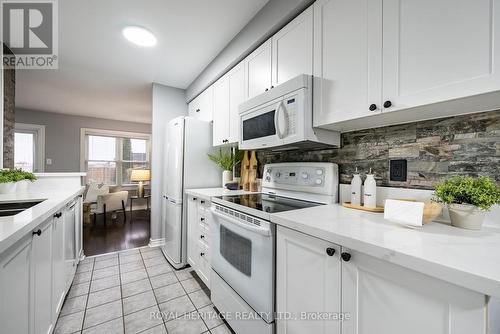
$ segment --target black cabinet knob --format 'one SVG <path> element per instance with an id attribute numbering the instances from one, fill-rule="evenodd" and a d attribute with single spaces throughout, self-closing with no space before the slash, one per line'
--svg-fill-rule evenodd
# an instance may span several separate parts
<path id="1" fill-rule="evenodd" d="M 390 108 L 392 106 L 392 102 L 388 100 L 386 101 L 385 101 L 383 105 L 385 109 L 386 108 Z"/>
<path id="2" fill-rule="evenodd" d="M 265 89 L 266 93 L 269 89 L 267 88 Z"/>
<path id="3" fill-rule="evenodd" d="M 326 251 L 327 255 L 332 256 L 335 254 L 335 250 L 334 248 L 330 248 L 330 247 L 326 249 Z"/>
<path id="4" fill-rule="evenodd" d="M 32 235 L 36 235 L 39 236 L 43 233 L 42 232 L 39 228 L 37 231 L 33 231 L 32 234 Z"/>
<path id="5" fill-rule="evenodd" d="M 195 197 L 193 197 L 193 200 L 196 201 L 198 199 Z"/>
<path id="6" fill-rule="evenodd" d="M 200 256 L 204 256 L 206 254 L 202 252 L 201 254 L 200 252 Z"/>
<path id="7" fill-rule="evenodd" d="M 62 212 L 61 212 L 54 214 L 54 216 L 52 217 L 59 218 L 62 216 Z"/>
<path id="8" fill-rule="evenodd" d="M 200 235 L 201 240 L 202 239 L 206 237 L 204 235 Z"/>
<path id="9" fill-rule="evenodd" d="M 200 221 L 203 221 L 201 222 L 205 221 L 205 218 L 200 218 Z"/>
<path id="10" fill-rule="evenodd" d="M 341 258 L 346 262 L 348 262 L 351 258 L 351 254 L 346 252 L 342 252 L 341 254 Z"/>
<path id="11" fill-rule="evenodd" d="M 377 109 L 377 105 L 376 104 L 372 104 L 369 106 L 369 110 L 372 111 L 378 110 Z"/>
<path id="12" fill-rule="evenodd" d="M 206 202 L 203 200 L 200 201 L 202 205 L 203 204 Z"/>
<path id="13" fill-rule="evenodd" d="M 271 86 L 271 89 L 275 88 L 273 87 L 275 86 Z"/>
<path id="14" fill-rule="evenodd" d="M 197 114 L 199 111 L 200 113 L 200 109 L 196 109 Z"/>

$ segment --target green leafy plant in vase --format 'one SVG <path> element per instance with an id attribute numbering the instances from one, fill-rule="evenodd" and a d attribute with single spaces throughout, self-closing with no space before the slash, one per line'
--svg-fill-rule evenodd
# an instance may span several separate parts
<path id="1" fill-rule="evenodd" d="M 20 169 L 2 169 L 0 172 L 0 194 L 13 193 L 17 191 L 23 191 L 27 190 L 29 182 L 33 182 L 36 180 L 36 176 L 32 173 L 24 171 Z"/>
<path id="2" fill-rule="evenodd" d="M 233 181 L 233 171 L 234 167 L 238 165 L 241 161 L 243 156 L 243 151 L 237 150 L 236 148 L 234 154 L 229 147 L 229 149 L 224 149 L 220 148 L 218 153 L 214 154 L 209 153 L 208 156 L 209 159 L 222 169 L 222 187 L 229 183 Z"/>
<path id="3" fill-rule="evenodd" d="M 493 205 L 500 204 L 500 187 L 493 182 L 490 178 L 483 176 L 477 178 L 466 176 L 455 176 L 437 185 L 434 194 L 434 201 L 445 203 L 448 207 L 452 226 L 468 229 L 480 229 L 484 220 L 485 213 L 490 210 Z"/>

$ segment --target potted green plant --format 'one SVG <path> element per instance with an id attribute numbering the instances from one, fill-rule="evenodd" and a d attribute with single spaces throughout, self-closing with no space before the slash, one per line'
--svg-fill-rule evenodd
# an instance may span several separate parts
<path id="1" fill-rule="evenodd" d="M 237 149 L 235 150 L 234 155 L 229 148 L 229 150 L 224 150 L 220 147 L 218 154 L 208 154 L 208 158 L 219 166 L 223 170 L 222 175 L 222 188 L 228 183 L 232 182 L 233 178 L 233 171 L 234 167 L 240 163 L 242 159 L 243 152 Z"/>
<path id="2" fill-rule="evenodd" d="M 480 229 L 484 220 L 485 213 L 495 204 L 500 204 L 500 187 L 495 184 L 490 178 L 482 176 L 477 178 L 465 176 L 455 176 L 437 185 L 434 194 L 434 200 L 448 205 L 451 223 L 454 226 L 469 229 Z"/>
<path id="3" fill-rule="evenodd" d="M 0 194 L 4 194 L 13 193 L 17 191 L 26 191 L 29 183 L 36 180 L 35 174 L 29 172 L 23 171 L 20 169 L 2 169 L 0 172 Z"/>

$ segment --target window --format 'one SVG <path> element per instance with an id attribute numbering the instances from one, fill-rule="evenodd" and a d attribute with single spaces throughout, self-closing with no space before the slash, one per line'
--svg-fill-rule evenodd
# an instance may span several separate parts
<path id="1" fill-rule="evenodd" d="M 150 147 L 150 136 L 146 134 L 90 129 L 82 129 L 82 169 L 87 172 L 87 182 L 91 182 L 102 183 L 110 185 L 130 185 L 134 183 L 130 179 L 132 169 L 149 169 Z"/>
<path id="2" fill-rule="evenodd" d="M 14 167 L 31 172 L 44 172 L 44 157 L 45 127 L 40 125 L 16 123 L 15 126 L 14 149 Z"/>

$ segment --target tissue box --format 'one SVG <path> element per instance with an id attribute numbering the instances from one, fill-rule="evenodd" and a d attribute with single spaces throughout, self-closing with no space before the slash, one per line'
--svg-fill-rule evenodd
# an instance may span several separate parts
<path id="1" fill-rule="evenodd" d="M 409 226 L 421 226 L 428 223 L 440 215 L 442 211 L 442 206 L 437 203 L 428 203 L 404 200 L 387 199 L 385 202 L 384 218 L 392 222 Z"/>

